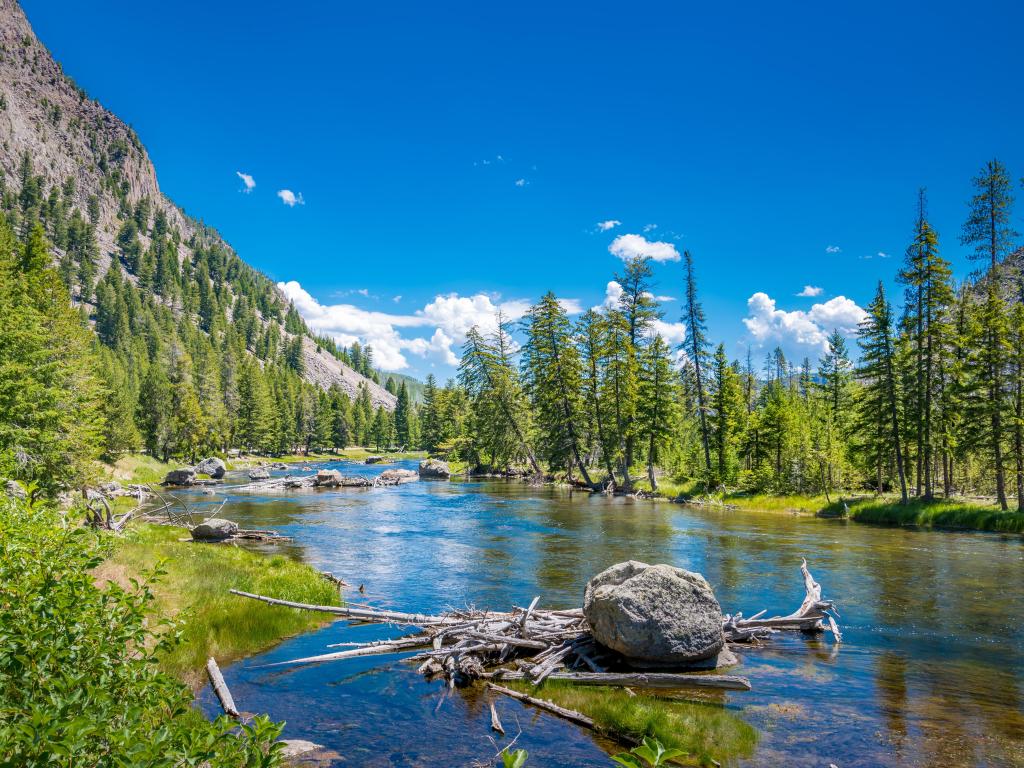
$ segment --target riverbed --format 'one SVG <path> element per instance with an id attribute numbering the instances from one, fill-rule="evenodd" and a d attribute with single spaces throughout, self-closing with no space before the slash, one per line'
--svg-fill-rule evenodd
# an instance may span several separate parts
<path id="1" fill-rule="evenodd" d="M 430 612 L 470 605 L 501 610 L 527 605 L 536 594 L 547 607 L 579 607 L 586 579 L 612 564 L 627 559 L 668 563 L 705 574 L 726 612 L 789 614 L 804 598 L 799 563 L 805 557 L 826 598 L 836 599 L 845 641 L 837 647 L 830 636 L 779 635 L 764 647 L 744 652 L 736 672 L 751 679 L 752 692 L 718 693 L 704 701 L 739 728 L 750 728 L 750 743 L 729 757 L 728 764 L 750 766 L 1024 766 L 1024 648 L 1019 625 L 1024 612 L 1024 540 L 1019 536 L 884 528 L 787 514 L 691 508 L 667 502 L 612 498 L 512 481 L 422 481 L 389 488 L 283 491 L 268 495 L 230 491 L 245 475 L 228 474 L 224 515 L 249 528 L 274 528 L 294 540 L 276 547 L 352 583 L 348 600 L 407 611 Z M 337 753 L 336 765 L 384 767 L 493 765 L 494 745 L 486 703 L 477 689 L 445 695 L 442 683 L 424 681 L 401 656 L 368 657 L 297 668 L 266 668 L 268 663 L 328 652 L 327 644 L 397 635 L 396 628 L 351 625 L 341 621 L 226 668 L 225 676 L 240 709 L 287 721 L 285 737 L 311 740 Z M 507 699 L 498 704 L 507 731 L 530 753 L 529 767 L 609 766 L 611 746 L 572 725 Z M 314 463 L 350 474 L 376 475 L 382 469 L 348 462 Z M 198 704 L 212 716 L 219 710 L 208 687 L 199 694 Z M 189 501 L 210 505 L 212 498 L 188 493 Z M 394 467 L 415 468 L 415 462 L 396 462 Z"/>

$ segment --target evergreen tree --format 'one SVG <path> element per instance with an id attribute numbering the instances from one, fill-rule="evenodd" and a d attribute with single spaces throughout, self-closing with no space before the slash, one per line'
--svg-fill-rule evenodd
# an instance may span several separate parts
<path id="1" fill-rule="evenodd" d="M 735 446 L 738 435 L 744 408 L 742 391 L 739 376 L 727 358 L 724 345 L 719 343 L 712 360 L 712 386 L 709 395 L 710 406 L 709 421 L 709 428 L 713 443 L 716 461 L 715 481 L 723 484 L 732 481 L 735 476 Z"/>
<path id="2" fill-rule="evenodd" d="M 410 439 L 411 417 L 410 404 L 408 390 L 404 379 L 397 391 L 397 401 L 393 417 L 395 436 L 398 446 L 403 450 L 409 449 L 411 443 Z M 393 382 L 393 378 L 388 380 Z"/>
<path id="3" fill-rule="evenodd" d="M 673 374 L 668 346 L 660 335 L 655 335 L 652 341 L 641 350 L 638 389 L 637 424 L 636 435 L 644 442 L 647 456 L 647 472 L 652 491 L 658 489 L 655 468 L 658 463 L 660 450 L 670 438 L 676 417 L 677 389 L 676 378 Z"/>
<path id="4" fill-rule="evenodd" d="M 697 414 L 699 419 L 701 443 L 703 448 L 705 470 L 709 478 L 712 471 L 706 397 L 705 373 L 707 368 L 708 348 L 704 313 L 698 297 L 692 257 L 689 251 L 684 251 L 686 278 L 683 321 L 686 325 L 686 349 L 692 368 L 696 399 Z"/>

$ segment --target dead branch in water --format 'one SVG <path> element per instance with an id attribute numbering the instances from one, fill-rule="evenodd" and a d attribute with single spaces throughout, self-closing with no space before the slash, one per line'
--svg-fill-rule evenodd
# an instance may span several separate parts
<path id="1" fill-rule="evenodd" d="M 217 663 L 213 657 L 210 657 L 207 662 L 207 669 L 211 682 L 212 687 L 225 713 L 237 719 L 240 718 L 240 714 L 236 707 L 232 696 L 228 688 Z"/>

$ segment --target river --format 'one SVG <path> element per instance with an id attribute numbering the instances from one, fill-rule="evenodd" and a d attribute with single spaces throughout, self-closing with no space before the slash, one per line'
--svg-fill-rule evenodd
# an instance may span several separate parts
<path id="1" fill-rule="evenodd" d="M 707 705 L 752 736 L 746 746 L 722 757 L 727 764 L 758 766 L 1024 766 L 1024 646 L 1019 629 L 1024 610 L 1024 541 L 1022 537 L 884 528 L 784 514 L 689 508 L 671 503 L 612 498 L 506 481 L 417 482 L 391 488 L 291 491 L 265 496 L 229 490 L 243 475 L 228 474 L 225 515 L 246 527 L 276 529 L 294 540 L 278 547 L 366 589 L 349 595 L 377 606 L 424 613 L 469 605 L 504 610 L 539 596 L 546 607 L 580 606 L 586 579 L 612 564 L 627 559 L 672 564 L 705 574 L 726 612 L 789 614 L 803 600 L 799 561 L 805 556 L 826 597 L 837 600 L 845 642 L 786 633 L 762 648 L 742 653 L 737 673 L 749 677 L 753 691 L 717 694 Z M 328 652 L 327 644 L 396 635 L 394 628 L 349 625 L 343 620 L 230 666 L 224 673 L 240 708 L 287 721 L 285 737 L 309 739 L 338 753 L 337 765 L 385 767 L 494 765 L 488 709 L 477 690 L 460 691 L 442 700 L 442 683 L 425 681 L 399 656 L 370 657 L 297 668 L 264 668 L 271 662 Z M 530 754 L 529 767 L 611 766 L 607 745 L 569 724 L 505 699 L 499 705 L 506 728 Z M 312 466 L 336 468 L 347 474 L 376 474 L 381 468 L 338 462 Z M 208 687 L 199 694 L 199 706 L 212 715 L 219 711 Z M 197 493 L 191 501 L 211 503 Z M 415 461 L 392 466 L 415 468 Z"/>

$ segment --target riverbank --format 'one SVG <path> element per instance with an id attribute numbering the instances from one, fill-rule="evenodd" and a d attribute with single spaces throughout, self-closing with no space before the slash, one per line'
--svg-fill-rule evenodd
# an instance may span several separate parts
<path id="1" fill-rule="evenodd" d="M 911 498 L 907 504 L 901 504 L 898 496 L 889 494 L 880 496 L 854 496 L 836 492 L 828 500 L 825 496 L 752 494 L 739 491 L 702 494 L 694 484 L 660 483 L 654 496 L 679 503 L 736 510 L 826 517 L 876 525 L 913 526 L 944 530 L 1012 533 L 1024 533 L 1024 512 L 1000 510 L 997 505 L 980 500 L 961 498 L 924 500 Z M 639 490 L 650 493 L 650 485 L 645 481 L 636 485 Z"/>
<path id="2" fill-rule="evenodd" d="M 213 655 L 222 665 L 265 649 L 286 638 L 324 625 L 324 615 L 243 601 L 229 594 L 230 587 L 301 602 L 340 605 L 339 589 L 309 566 L 282 555 L 264 554 L 229 545 L 197 544 L 178 540 L 186 536 L 182 528 L 149 524 L 131 525 L 123 537 L 114 542 L 110 556 L 93 571 L 98 582 L 112 581 L 124 586 L 157 568 L 159 576 L 151 587 L 155 600 L 149 605 L 151 618 L 174 620 L 181 640 L 159 657 L 160 668 L 187 683 L 194 691 L 205 681 L 205 660 Z"/>

